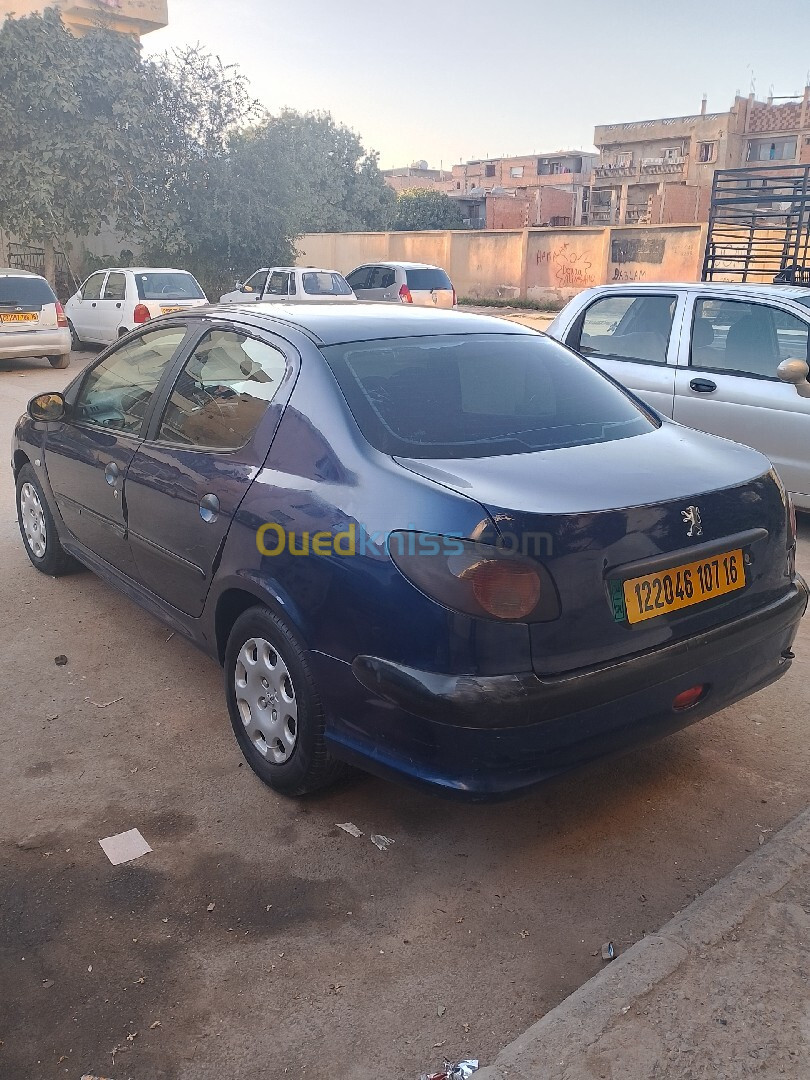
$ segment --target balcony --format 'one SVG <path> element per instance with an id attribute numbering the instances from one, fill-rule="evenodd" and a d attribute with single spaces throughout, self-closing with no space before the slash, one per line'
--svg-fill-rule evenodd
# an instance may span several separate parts
<path id="1" fill-rule="evenodd" d="M 610 164 L 602 164 L 594 167 L 594 176 L 597 178 L 615 178 L 632 177 L 636 175 L 636 168 L 633 164 L 628 165 Z"/>
<path id="2" fill-rule="evenodd" d="M 685 155 L 671 158 L 650 158 L 642 159 L 641 164 L 641 174 L 677 174 L 682 172 L 686 159 Z"/>

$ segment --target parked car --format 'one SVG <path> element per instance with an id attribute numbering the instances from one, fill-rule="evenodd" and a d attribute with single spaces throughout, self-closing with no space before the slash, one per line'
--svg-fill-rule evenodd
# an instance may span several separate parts
<path id="1" fill-rule="evenodd" d="M 810 338 L 810 289 L 786 286 L 721 283 L 609 285 L 585 290 L 570 301 L 549 326 L 547 333 L 581 353 L 664 414 L 683 424 L 751 445 L 770 457 L 799 508 L 810 510 L 810 386 L 808 379 L 808 345 Z"/>
<path id="2" fill-rule="evenodd" d="M 385 262 L 362 265 L 347 275 L 347 280 L 358 299 L 363 300 L 413 304 L 417 306 L 456 308 L 456 293 L 450 278 L 442 268 L 426 264 L 406 262 Z"/>
<path id="3" fill-rule="evenodd" d="M 81 562 L 223 663 L 231 725 L 249 765 L 270 786 L 293 796 L 326 785 L 350 762 L 376 773 L 475 799 L 513 794 L 578 763 L 679 729 L 768 684 L 786 672 L 808 589 L 795 571 L 795 532 L 788 497 L 766 459 L 755 450 L 681 427 L 655 414 L 568 349 L 522 326 L 482 316 L 373 304 L 260 306 L 177 313 L 148 325 L 107 351 L 61 393 L 38 394 L 14 431 L 13 466 L 22 539 L 33 566 L 55 576 Z"/>
<path id="4" fill-rule="evenodd" d="M 46 357 L 53 368 L 67 368 L 70 362 L 71 340 L 66 317 L 61 304 L 46 279 L 30 272 L 11 268 L 0 268 L 0 360 L 34 357 Z"/>
<path id="5" fill-rule="evenodd" d="M 296 302 L 351 301 L 356 299 L 345 278 L 335 271 L 313 267 L 265 267 L 253 274 L 244 284 L 237 282 L 235 290 L 220 297 L 220 303 L 248 303 L 260 301 Z"/>
<path id="6" fill-rule="evenodd" d="M 184 269 L 139 267 L 135 268 L 112 268 L 93 273 L 68 301 L 65 308 L 75 349 L 79 349 L 83 343 L 110 344 L 134 328 L 162 315 L 208 303 L 204 292 L 194 277 Z"/>

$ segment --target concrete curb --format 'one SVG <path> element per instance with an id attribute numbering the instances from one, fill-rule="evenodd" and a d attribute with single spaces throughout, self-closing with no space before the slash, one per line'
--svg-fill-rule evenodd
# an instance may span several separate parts
<path id="1" fill-rule="evenodd" d="M 810 808 L 787 825 L 769 843 L 747 858 L 740 866 L 668 922 L 658 934 L 643 938 L 500 1052 L 492 1065 L 476 1072 L 474 1080 L 550 1080 L 556 1076 L 577 1076 L 576 1059 L 589 1051 L 612 1022 L 622 1016 L 627 1007 L 661 983 L 697 951 L 713 943 L 732 931 L 759 901 L 780 891 L 789 881 L 793 873 L 810 860 Z"/>

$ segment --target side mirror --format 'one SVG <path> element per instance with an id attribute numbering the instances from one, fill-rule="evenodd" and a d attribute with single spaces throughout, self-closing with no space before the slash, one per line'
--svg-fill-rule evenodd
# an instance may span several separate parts
<path id="1" fill-rule="evenodd" d="M 29 401 L 27 408 L 27 412 L 30 418 L 36 421 L 57 421 L 64 417 L 66 409 L 65 399 L 61 393 L 52 392 L 38 395 Z"/>
<path id="2" fill-rule="evenodd" d="M 782 381 L 793 385 L 800 396 L 810 398 L 810 382 L 808 378 L 810 374 L 810 367 L 805 360 L 793 358 L 782 361 L 777 368 L 777 376 Z"/>
<path id="3" fill-rule="evenodd" d="M 238 286 L 239 290 L 244 293 L 252 293 L 254 290 L 252 286 L 248 284 L 243 284 Z"/>

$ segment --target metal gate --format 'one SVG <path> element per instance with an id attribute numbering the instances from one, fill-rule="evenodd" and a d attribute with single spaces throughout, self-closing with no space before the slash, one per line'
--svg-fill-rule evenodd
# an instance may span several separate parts
<path id="1" fill-rule="evenodd" d="M 702 279 L 744 282 L 780 282 L 810 285 L 810 165 L 780 165 L 715 171 L 713 184 L 708 231 Z"/>

